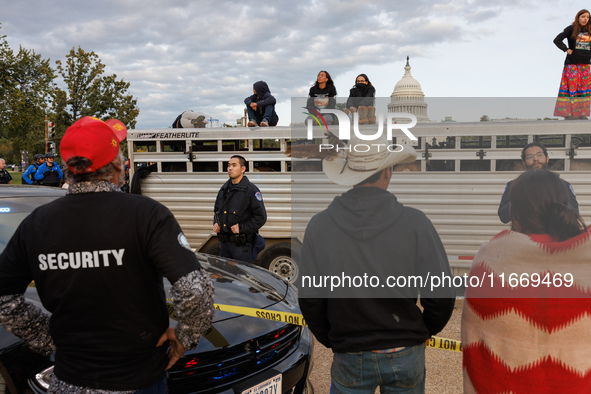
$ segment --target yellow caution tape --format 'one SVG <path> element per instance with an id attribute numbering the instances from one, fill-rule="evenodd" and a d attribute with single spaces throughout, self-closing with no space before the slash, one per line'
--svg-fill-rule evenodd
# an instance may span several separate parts
<path id="1" fill-rule="evenodd" d="M 307 326 L 305 319 L 301 314 L 255 308 L 218 304 L 214 304 L 214 308 L 221 311 L 243 315 L 290 324 L 303 326 Z M 453 351 L 462 352 L 462 346 L 461 341 L 433 336 L 428 341 L 428 347 Z M 223 343 L 227 343 L 224 337 L 212 327 L 203 335 L 208 339 L 212 340 L 218 345 L 224 346 Z M 170 299 L 167 299 L 167 307 L 170 319 L 177 320 L 176 313 Z M 28 287 L 35 287 L 34 281 Z"/>
<path id="2" fill-rule="evenodd" d="M 453 351 L 459 352 L 463 352 L 461 341 L 433 336 L 428 341 L 428 347 Z"/>
<path id="3" fill-rule="evenodd" d="M 307 326 L 304 317 L 300 314 L 263 309 L 218 304 L 214 304 L 214 308 L 217 310 L 244 315 L 296 325 Z M 427 346 L 432 348 L 441 349 L 459 352 L 462 352 L 462 348 L 461 341 L 433 336 L 428 341 Z M 174 309 L 170 303 L 168 303 L 169 309 Z"/>

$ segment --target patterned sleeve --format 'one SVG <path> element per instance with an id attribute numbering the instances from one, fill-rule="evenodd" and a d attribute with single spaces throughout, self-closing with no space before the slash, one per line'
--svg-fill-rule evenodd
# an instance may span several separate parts
<path id="1" fill-rule="evenodd" d="M 178 323 L 175 329 L 175 334 L 180 343 L 188 350 L 192 350 L 196 348 L 199 342 L 202 333 L 210 327 L 214 311 L 213 307 L 214 291 L 214 286 L 210 277 L 206 274 L 205 270 L 201 268 L 182 277 L 174 283 L 171 289 L 172 302 L 178 319 Z"/>
<path id="2" fill-rule="evenodd" d="M 31 349 L 43 355 L 48 356 L 55 350 L 55 347 L 49 331 L 49 315 L 45 314 L 41 309 L 26 301 L 23 294 L 0 296 L 0 325 L 27 343 Z"/>

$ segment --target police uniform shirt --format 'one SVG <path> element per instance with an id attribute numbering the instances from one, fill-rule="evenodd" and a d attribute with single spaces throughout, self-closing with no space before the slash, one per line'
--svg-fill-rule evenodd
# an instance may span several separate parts
<path id="1" fill-rule="evenodd" d="M 234 224 L 239 224 L 239 230 L 240 234 L 256 234 L 259 229 L 265 224 L 267 216 L 261 193 L 257 187 L 252 184 L 245 175 L 238 184 L 233 184 L 229 179 L 222 187 L 217 196 L 214 209 L 218 216 L 220 229 L 222 233 L 232 233 L 231 228 Z M 214 217 L 214 223 L 217 221 Z"/>
<path id="2" fill-rule="evenodd" d="M 37 290 L 45 308 L 52 313 L 50 331 L 57 349 L 54 372 L 59 379 L 78 386 L 111 390 L 130 390 L 148 386 L 161 376 L 168 362 L 166 354 L 167 346 L 156 347 L 157 341 L 169 325 L 162 276 L 174 283 L 183 276 L 201 267 L 194 253 L 190 250 L 178 224 L 169 210 L 159 203 L 146 197 L 116 192 L 99 192 L 68 195 L 36 209 L 21 224 L 0 257 L 0 295 L 23 294 L 31 280 L 35 280 Z"/>
<path id="3" fill-rule="evenodd" d="M 5 169 L 1 169 L 3 170 L 0 170 L 0 184 L 8 184 L 12 179 L 11 175 Z"/>

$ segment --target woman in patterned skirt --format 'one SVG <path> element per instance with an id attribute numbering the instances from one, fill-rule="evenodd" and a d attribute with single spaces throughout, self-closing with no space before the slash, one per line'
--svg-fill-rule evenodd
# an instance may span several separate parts
<path id="1" fill-rule="evenodd" d="M 589 22 L 590 14 L 586 9 L 582 9 L 577 14 L 573 23 L 564 29 L 554 40 L 555 45 L 560 49 L 567 54 L 562 75 L 559 92 L 554 112 L 554 116 L 561 116 L 567 119 L 586 119 L 590 114 L 591 92 L 590 70 L 591 56 L 591 26 Z M 568 47 L 563 43 L 565 38 L 568 42 Z"/>

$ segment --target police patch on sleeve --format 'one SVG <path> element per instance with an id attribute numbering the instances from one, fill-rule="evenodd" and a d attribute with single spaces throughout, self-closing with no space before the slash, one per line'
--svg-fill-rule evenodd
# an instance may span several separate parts
<path id="1" fill-rule="evenodd" d="M 181 232 L 180 232 L 177 238 L 181 246 L 191 251 L 193 251 L 192 250 L 185 235 Z"/>
<path id="2" fill-rule="evenodd" d="M 262 196 L 260 191 L 259 191 L 255 193 L 255 196 L 258 201 L 262 201 Z"/>

